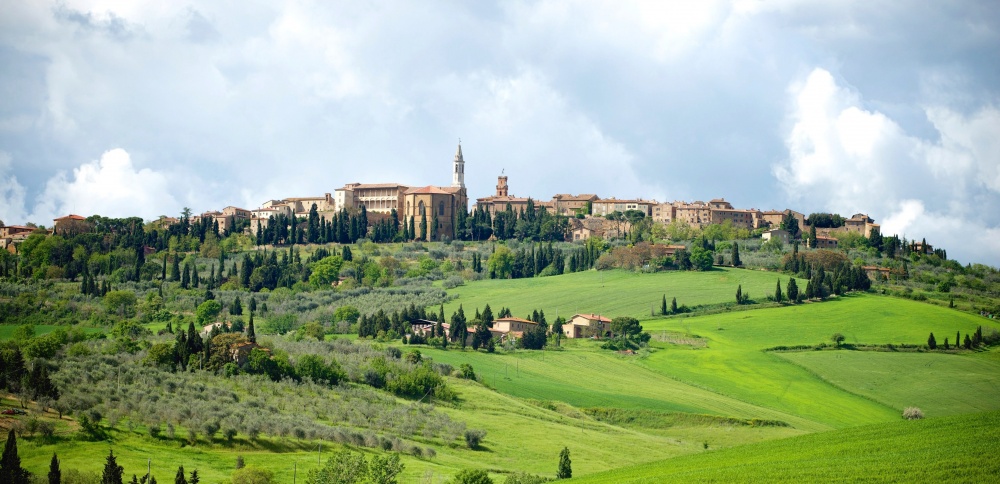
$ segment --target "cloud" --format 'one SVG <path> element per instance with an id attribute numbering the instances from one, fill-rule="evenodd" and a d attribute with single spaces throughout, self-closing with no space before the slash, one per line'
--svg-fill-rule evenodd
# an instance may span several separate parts
<path id="1" fill-rule="evenodd" d="M 967 116 L 942 106 L 927 107 L 924 111 L 939 135 L 937 140 L 929 140 L 908 134 L 892 119 L 877 110 L 867 109 L 861 96 L 849 87 L 841 87 L 829 71 L 817 67 L 804 80 L 790 87 L 791 107 L 788 119 L 789 129 L 785 140 L 789 159 L 774 166 L 772 171 L 790 198 L 799 204 L 849 215 L 862 211 L 882 220 L 883 233 L 926 239 L 933 245 L 944 246 L 953 256 L 996 264 L 1000 259 L 1000 238 L 992 237 L 999 232 L 1000 218 L 985 207 L 995 207 L 1000 196 L 1000 161 L 995 133 L 1000 132 L 1000 111 L 989 105 Z"/>
<path id="2" fill-rule="evenodd" d="M 19 183 L 16 177 L 11 171 L 11 159 L 10 155 L 4 152 L 0 151 L 0 221 L 8 225 L 15 225 L 23 223 L 24 212 L 25 188 Z"/>
<path id="3" fill-rule="evenodd" d="M 119 148 L 106 151 L 100 159 L 81 165 L 73 170 L 71 177 L 61 172 L 49 180 L 31 216 L 31 220 L 44 224 L 53 218 L 71 213 L 87 216 L 95 214 L 110 217 L 140 216 L 146 219 L 153 219 L 162 214 L 171 214 L 177 212 L 178 202 L 172 193 L 172 181 L 168 175 L 146 168 L 138 169 L 134 167 L 130 156 L 125 150 Z"/>

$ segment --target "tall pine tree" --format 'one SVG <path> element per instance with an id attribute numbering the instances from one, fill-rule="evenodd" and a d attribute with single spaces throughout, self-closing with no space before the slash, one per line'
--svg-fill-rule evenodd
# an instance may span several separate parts
<path id="1" fill-rule="evenodd" d="M 14 484 L 29 484 L 29 475 L 28 471 L 22 468 L 20 458 L 18 454 L 15 431 L 11 429 L 8 434 L 8 438 L 6 442 L 0 462 L 0 482 Z"/>

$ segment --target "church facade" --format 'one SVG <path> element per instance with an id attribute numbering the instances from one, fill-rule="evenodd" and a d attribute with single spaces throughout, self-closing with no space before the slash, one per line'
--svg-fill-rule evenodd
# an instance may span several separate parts
<path id="1" fill-rule="evenodd" d="M 429 241 L 449 240 L 454 238 L 457 223 L 468 213 L 468 199 L 464 179 L 465 163 L 460 143 L 452 164 L 452 183 L 450 187 L 430 186 L 409 188 L 403 195 L 402 223 L 409 224 L 414 228 L 414 238 Z M 426 224 L 426 230 L 421 232 L 421 226 Z"/>

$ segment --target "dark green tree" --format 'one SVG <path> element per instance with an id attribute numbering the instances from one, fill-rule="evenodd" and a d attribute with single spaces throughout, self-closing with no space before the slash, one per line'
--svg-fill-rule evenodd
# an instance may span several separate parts
<path id="1" fill-rule="evenodd" d="M 666 298 L 664 293 L 661 303 L 661 306 L 660 311 L 661 315 L 667 315 L 668 307 Z"/>
<path id="2" fill-rule="evenodd" d="M 175 476 L 175 480 L 174 484 L 189 484 L 185 476 L 184 470 L 183 466 L 179 466 L 179 467 Z"/>
<path id="3" fill-rule="evenodd" d="M 20 458 L 18 454 L 15 431 L 11 429 L 8 434 L 8 438 L 5 445 L 0 463 L 0 482 L 14 484 L 28 484 L 30 475 L 27 470 L 22 468 Z"/>
<path id="4" fill-rule="evenodd" d="M 341 256 L 343 260 L 343 261 L 348 262 L 353 260 L 353 257 L 350 246 L 345 245 L 342 250 L 342 252 Z"/>
<path id="5" fill-rule="evenodd" d="M 242 315 L 243 311 L 241 299 L 239 296 L 236 296 L 233 303 L 230 308 L 230 315 Z"/>
<path id="6" fill-rule="evenodd" d="M 678 310 L 677 301 L 675 296 L 673 299 L 672 297 L 671 307 L 670 312 L 671 310 L 671 314 L 676 314 Z"/>
<path id="7" fill-rule="evenodd" d="M 179 258 L 176 252 L 173 256 L 171 264 L 171 276 L 170 281 L 176 281 L 180 280 L 181 274 L 179 264 Z"/>
<path id="8" fill-rule="evenodd" d="M 732 264 L 734 267 L 738 267 L 742 265 L 739 252 L 739 248 L 738 244 L 734 242 L 732 246 Z"/>
<path id="9" fill-rule="evenodd" d="M 109 451 L 103 471 L 101 484 L 123 484 L 123 467 L 117 464 L 116 458 L 113 454 L 113 451 Z"/>
<path id="10" fill-rule="evenodd" d="M 774 297 L 776 302 L 780 302 L 783 300 L 783 296 L 780 281 L 780 277 L 777 281 L 775 293 Z"/>
<path id="11" fill-rule="evenodd" d="M 181 289 L 188 289 L 190 285 L 191 275 L 191 268 L 189 263 L 184 265 L 183 273 L 181 281 Z"/>
<path id="12" fill-rule="evenodd" d="M 794 303 L 798 300 L 798 289 L 796 281 L 794 277 L 791 277 L 787 285 L 786 292 L 787 296 L 790 301 Z"/>
<path id="13" fill-rule="evenodd" d="M 50 468 L 48 474 L 48 480 L 49 484 L 61 484 L 61 472 L 57 456 L 54 452 L 52 458 L 50 462 Z"/>
<path id="14" fill-rule="evenodd" d="M 428 226 L 427 221 L 426 214 L 422 214 L 420 224 L 419 240 L 423 241 L 427 241 L 427 232 Z"/>
<path id="15" fill-rule="evenodd" d="M 558 469 L 557 474 L 557 479 L 567 479 L 572 477 L 570 453 L 568 447 L 564 447 L 564 449 L 560 452 Z"/>
<path id="16" fill-rule="evenodd" d="M 197 469 L 193 469 L 189 475 L 188 484 L 199 484 L 200 482 L 200 477 L 199 477 Z M 314 206 L 315 208 L 315 203 Z"/>
<path id="17" fill-rule="evenodd" d="M 742 290 L 742 286 L 738 284 L 738 288 L 736 294 L 736 300 L 737 304 L 743 304 L 744 300 Z"/>
<path id="18" fill-rule="evenodd" d="M 933 334 L 934 333 L 930 333 L 928 340 L 928 345 L 929 349 L 936 349 L 937 346 L 935 338 Z"/>
<path id="19" fill-rule="evenodd" d="M 254 314 L 251 312 L 247 328 L 247 339 L 252 343 L 256 343 L 256 338 L 254 322 Z"/>

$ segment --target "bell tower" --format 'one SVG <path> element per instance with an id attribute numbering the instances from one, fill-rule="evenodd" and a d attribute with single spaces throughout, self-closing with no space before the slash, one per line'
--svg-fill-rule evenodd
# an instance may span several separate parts
<path id="1" fill-rule="evenodd" d="M 464 179 L 464 161 L 461 146 L 461 141 L 459 140 L 458 148 L 453 163 L 453 178 L 452 187 L 465 188 Z"/>
<path id="2" fill-rule="evenodd" d="M 507 197 L 508 195 L 507 176 L 502 175 L 498 177 L 498 183 L 496 187 L 496 197 Z"/>

